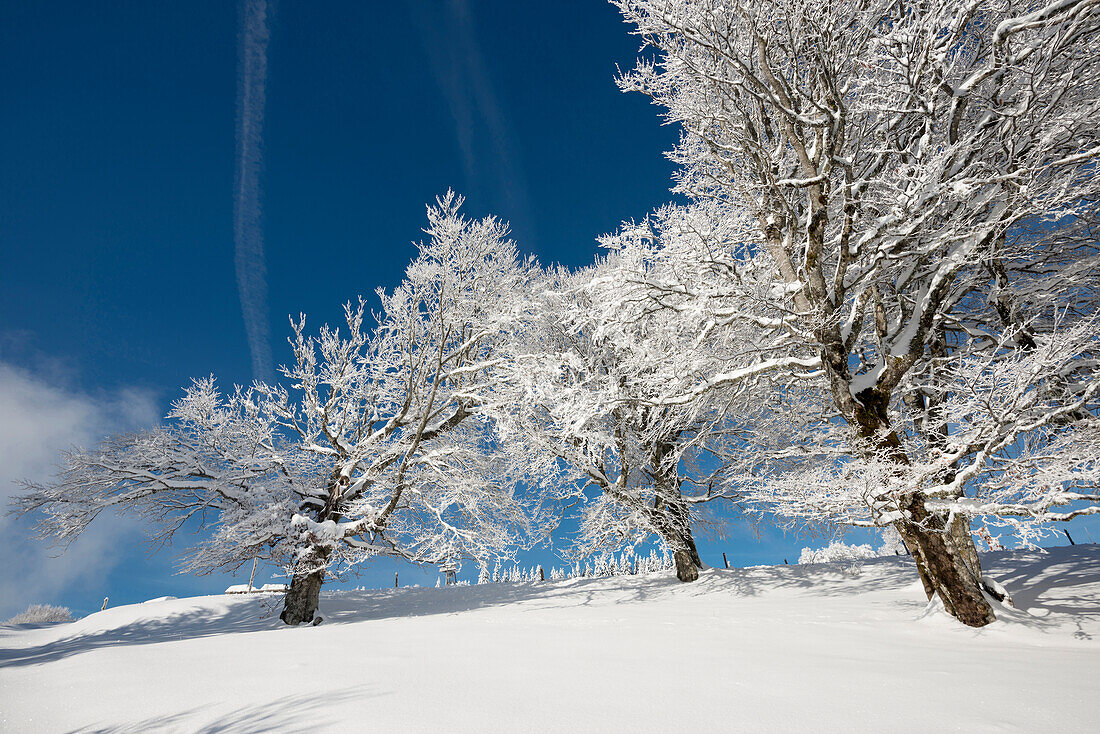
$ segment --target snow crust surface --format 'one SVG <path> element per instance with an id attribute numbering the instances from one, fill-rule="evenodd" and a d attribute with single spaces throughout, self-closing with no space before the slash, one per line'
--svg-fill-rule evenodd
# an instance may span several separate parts
<path id="1" fill-rule="evenodd" d="M 237 595 L 158 600 L 105 610 L 75 622 L 38 628 L 0 627 L 0 732 L 284 731 L 583 731 L 1018 732 L 1095 730 L 1100 712 L 1100 545 L 984 555 L 985 571 L 1011 591 L 1018 609 L 998 608 L 999 621 L 979 631 L 961 626 L 926 601 L 909 559 L 891 558 L 851 563 L 706 570 L 695 584 L 660 575 L 517 584 L 324 593 L 321 625 L 287 628 L 276 619 L 282 600 L 276 595 Z"/>

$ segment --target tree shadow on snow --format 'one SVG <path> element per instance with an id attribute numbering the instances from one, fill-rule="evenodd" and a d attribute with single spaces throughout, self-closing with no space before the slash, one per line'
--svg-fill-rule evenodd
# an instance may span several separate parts
<path id="1" fill-rule="evenodd" d="M 586 607 L 596 599 L 617 604 L 643 603 L 674 597 L 683 599 L 721 594 L 736 596 L 757 596 L 775 589 L 797 587 L 819 596 L 857 595 L 869 591 L 903 587 L 918 582 L 912 560 L 899 558 L 868 560 L 865 567 L 854 573 L 846 564 L 818 564 L 810 566 L 785 566 L 705 571 L 697 582 L 685 584 L 678 581 L 671 571 L 635 576 L 573 579 L 559 582 L 509 584 L 505 583 L 437 588 L 394 589 L 374 591 L 338 591 L 322 596 L 321 611 L 326 625 L 385 619 L 459 613 L 479 609 L 514 605 L 517 612 L 535 612 L 553 608 Z"/>
<path id="2" fill-rule="evenodd" d="M 912 558 L 906 556 L 869 559 L 852 562 L 843 562 L 727 569 L 716 569 L 715 576 L 732 592 L 742 596 L 756 596 L 777 589 L 792 589 L 812 592 L 814 596 L 849 596 L 875 591 L 899 589 L 911 585 L 919 580 Z"/>
<path id="3" fill-rule="evenodd" d="M 1040 619 L 1049 614 L 1063 614 L 1093 621 L 1100 621 L 1100 607 L 1097 603 L 1097 592 L 1100 587 L 1100 545 L 1084 545 L 1053 548 L 1046 551 L 1026 551 L 992 554 L 983 560 L 986 574 L 998 580 L 1009 591 L 1016 607 Z M 1089 636 L 1082 631 L 1079 636 Z"/>
<path id="4" fill-rule="evenodd" d="M 221 612 L 200 608 L 141 619 L 110 628 L 81 631 L 79 627 L 87 624 L 95 615 L 73 623 L 77 628 L 72 635 L 36 646 L 20 648 L 0 648 L 0 668 L 46 663 L 100 648 L 122 645 L 155 644 L 232 633 L 262 631 L 284 626 L 262 599 L 256 598 L 232 605 Z M 113 614 L 124 607 L 107 610 Z"/>
<path id="5" fill-rule="evenodd" d="M 200 723 L 208 717 L 209 706 L 192 708 L 186 711 L 126 723 L 101 725 L 95 724 L 73 730 L 69 734 L 141 734 L 152 731 L 186 731 L 198 734 L 212 734 L 223 732 L 250 734 L 275 731 L 293 733 L 315 732 L 320 728 L 344 725 L 349 729 L 354 726 L 353 722 L 342 722 L 325 710 L 343 702 L 375 697 L 380 694 L 368 692 L 364 687 L 356 687 L 341 691 L 326 691 L 323 695 L 305 694 L 279 699 L 268 703 L 246 706 L 206 723 Z"/>
<path id="6" fill-rule="evenodd" d="M 638 576 L 580 579 L 556 582 L 353 591 L 323 592 L 320 611 L 325 627 L 367 621 L 452 614 L 507 606 L 519 614 L 562 608 L 584 608 L 597 599 L 602 603 L 633 604 L 672 598 L 682 600 L 719 594 L 734 597 L 764 596 L 781 589 L 819 597 L 854 596 L 911 587 L 912 597 L 890 602 L 906 615 L 924 609 L 925 601 L 912 560 L 906 556 L 845 563 L 706 570 L 696 583 L 682 584 L 669 572 Z M 112 629 L 79 632 L 51 643 L 25 648 L 0 649 L 0 668 L 49 662 L 91 650 L 117 645 L 151 644 L 218 635 L 277 630 L 290 634 L 307 633 L 312 627 L 287 628 L 277 618 L 277 600 L 247 599 L 229 605 L 219 613 L 203 607 L 126 623 Z M 1051 614 L 1100 619 L 1097 589 L 1082 588 L 1100 582 L 1100 545 L 1054 548 L 1048 552 L 1020 551 L 983 554 L 983 564 L 989 576 L 1000 581 L 1031 618 L 1025 621 L 1040 628 L 1046 625 L 1040 617 Z"/>

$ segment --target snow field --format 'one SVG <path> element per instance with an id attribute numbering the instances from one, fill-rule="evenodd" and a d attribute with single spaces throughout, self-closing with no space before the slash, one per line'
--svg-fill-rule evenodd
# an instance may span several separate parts
<path id="1" fill-rule="evenodd" d="M 577 731 L 1022 732 L 1091 730 L 1100 712 L 1100 545 L 984 555 L 987 572 L 1010 589 L 1019 609 L 998 609 L 999 621 L 981 631 L 964 627 L 926 603 L 909 559 L 705 571 L 697 583 L 681 584 L 667 574 L 555 582 L 326 593 L 321 600 L 322 625 L 286 628 L 278 621 L 279 597 L 231 595 L 166 600 L 109 609 L 73 623 L 33 628 L 0 628 L 0 730 L 5 732 L 286 731 L 345 731 L 366 726 L 378 731 Z"/>

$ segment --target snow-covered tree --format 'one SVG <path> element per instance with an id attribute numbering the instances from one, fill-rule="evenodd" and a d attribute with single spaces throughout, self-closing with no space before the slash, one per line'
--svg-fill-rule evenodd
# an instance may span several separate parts
<path id="1" fill-rule="evenodd" d="M 905 555 L 907 552 L 903 540 L 895 527 L 891 526 L 883 527 L 880 534 L 882 542 L 877 551 L 878 556 L 884 556 Z"/>
<path id="2" fill-rule="evenodd" d="M 701 565 L 692 526 L 717 515 L 704 511 L 737 500 L 716 477 L 724 471 L 719 456 L 731 447 L 722 427 L 726 407 L 739 397 L 719 390 L 704 391 L 681 404 L 657 404 L 658 398 L 667 390 L 669 377 L 694 354 L 714 355 L 717 344 L 700 342 L 682 315 L 640 305 L 632 311 L 618 299 L 639 264 L 639 253 L 614 238 L 604 241 L 610 252 L 593 266 L 573 273 L 560 270 L 549 271 L 528 305 L 527 351 L 501 369 L 512 372 L 508 381 L 515 395 L 510 413 L 501 419 L 507 433 L 521 435 L 532 454 L 558 457 L 582 497 L 581 522 L 574 553 L 583 556 L 638 545 L 654 535 L 672 550 L 677 560 L 677 576 L 686 582 L 696 579 Z"/>
<path id="3" fill-rule="evenodd" d="M 68 608 L 46 604 L 33 604 L 25 611 L 14 616 L 5 621 L 5 625 L 28 624 L 61 623 L 73 621 L 72 613 Z"/>
<path id="4" fill-rule="evenodd" d="M 213 535 L 194 552 L 190 567 L 200 570 L 231 566 L 261 554 L 287 566 L 292 578 L 282 617 L 290 625 L 313 619 L 324 576 L 381 555 L 434 564 L 451 559 L 509 555 L 546 529 L 538 491 L 556 471 L 555 462 L 528 455 L 493 429 L 493 365 L 502 358 L 518 321 L 516 299 L 528 290 L 537 266 L 520 260 L 503 224 L 494 219 L 469 220 L 460 213 L 462 198 L 449 193 L 428 209 L 428 236 L 397 289 L 377 292 L 382 304 L 373 329 L 364 327 L 364 301 L 345 307 L 346 331 L 323 326 L 317 335 L 307 335 L 304 316 L 292 322 L 294 361 L 282 370 L 286 382 L 220 395 L 211 380 L 198 382 L 173 409 L 168 426 L 143 434 L 112 439 L 95 451 L 72 451 L 55 483 L 31 486 L 19 504 L 24 511 L 44 509 L 43 532 L 66 540 L 76 536 L 105 508 L 131 510 L 152 521 L 165 540 L 192 517 L 213 527 Z"/>
<path id="5" fill-rule="evenodd" d="M 553 467 L 511 452 L 512 445 L 498 436 L 485 410 L 492 401 L 492 369 L 517 323 L 514 300 L 528 288 L 536 266 L 520 261 L 504 225 L 492 218 L 473 221 L 460 215 L 461 198 L 449 193 L 429 209 L 428 240 L 406 272 L 405 281 L 391 293 L 378 292 L 383 305 L 378 328 L 369 337 L 360 331 L 358 313 L 349 313 L 347 338 L 326 327 L 317 340 L 304 338 L 300 321 L 293 339 L 297 364 L 286 372 L 299 398 L 280 386 L 271 388 L 269 406 L 284 426 L 299 437 L 302 449 L 330 457 L 336 471 L 324 508 L 307 508 L 294 517 L 304 552 L 302 565 L 317 567 L 315 572 L 296 571 L 294 579 L 306 579 L 333 563 L 332 551 L 354 563 L 381 553 L 432 564 L 448 558 L 481 558 L 520 547 L 538 515 L 519 501 L 537 493 L 516 494 L 515 483 L 524 478 L 539 486 L 539 472 Z M 313 354 L 319 349 L 324 360 L 319 363 Z"/>
<path id="6" fill-rule="evenodd" d="M 325 468 L 308 455 L 296 452 L 274 422 L 261 408 L 262 396 L 252 389 L 220 394 L 212 377 L 198 380 L 173 404 L 165 425 L 145 432 L 110 437 L 94 449 L 75 448 L 63 454 L 59 471 L 52 483 L 25 483 L 26 494 L 16 498 L 19 511 L 42 511 L 38 526 L 41 535 L 66 544 L 78 537 L 102 512 L 124 512 L 140 517 L 154 543 L 167 543 L 189 520 L 208 532 L 206 539 L 188 551 L 183 568 L 200 574 L 223 568 L 233 569 L 257 557 L 279 564 L 291 563 L 295 550 L 288 522 L 299 506 L 314 499 L 316 485 Z"/>
<path id="7" fill-rule="evenodd" d="M 839 541 L 833 541 L 827 547 L 819 549 L 803 548 L 797 564 L 832 563 L 863 560 L 878 557 L 874 549 L 868 544 L 852 545 Z"/>
<path id="8" fill-rule="evenodd" d="M 597 577 L 602 577 L 612 575 L 612 571 L 607 554 L 599 554 L 596 558 L 593 565 L 593 575 Z"/>
<path id="9" fill-rule="evenodd" d="M 806 373 L 792 395 L 780 394 L 771 413 L 756 416 L 758 445 L 747 439 L 741 470 L 759 499 L 787 516 L 896 527 L 913 555 L 926 591 L 962 622 L 977 627 L 993 621 L 967 519 L 975 514 L 1005 519 L 1020 528 L 1097 511 L 1096 456 L 1100 455 L 1096 368 L 1098 157 L 1100 153 L 1100 8 L 1089 0 L 872 2 L 615 0 L 655 54 L 621 78 L 621 86 L 650 95 L 684 132 L 672 157 L 680 164 L 676 187 L 712 217 L 714 234 L 694 258 L 680 257 L 685 276 L 657 281 L 653 302 L 696 314 L 701 340 L 750 324 L 767 330 L 741 352 L 741 365 L 692 375 L 696 387 L 665 394 L 665 403 L 775 370 Z M 819 425 L 783 426 L 782 417 L 811 407 Z M 725 291 L 689 279 L 702 265 L 717 276 Z"/>
<path id="10" fill-rule="evenodd" d="M 976 530 L 978 535 L 986 545 L 989 551 L 999 551 L 1005 549 L 1004 545 L 999 541 L 999 538 L 993 536 L 987 527 L 984 525 Z"/>

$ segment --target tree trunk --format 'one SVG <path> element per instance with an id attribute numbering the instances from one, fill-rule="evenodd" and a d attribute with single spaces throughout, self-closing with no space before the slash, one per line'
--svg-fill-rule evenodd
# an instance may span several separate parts
<path id="1" fill-rule="evenodd" d="M 285 597 L 284 606 L 280 619 L 289 625 L 295 626 L 304 622 L 312 622 L 319 606 L 319 594 L 325 577 L 324 554 L 320 549 L 314 548 L 297 563 L 290 585 Z"/>
<path id="2" fill-rule="evenodd" d="M 983 593 L 980 574 L 968 562 L 966 549 L 961 549 L 954 538 L 959 529 L 946 527 L 943 519 L 928 512 L 924 505 L 924 496 L 916 493 L 910 497 L 906 507 L 910 515 L 909 519 L 898 521 L 895 525 L 913 556 L 929 599 L 937 593 L 947 612 L 969 627 L 982 627 L 996 620 L 993 610 Z"/>
<path id="3" fill-rule="evenodd" d="M 900 524 L 895 523 L 894 527 L 898 530 L 906 547 L 916 566 L 918 574 L 927 598 L 930 600 L 934 597 L 936 590 L 922 552 L 920 544 L 914 538 L 910 538 L 906 533 L 902 531 Z"/>
<path id="4" fill-rule="evenodd" d="M 949 526 L 950 538 L 974 577 L 980 584 L 983 577 L 977 549 L 974 543 L 970 520 L 966 515 L 955 515 Z"/>
<path id="5" fill-rule="evenodd" d="M 674 552 L 674 558 L 677 578 L 682 582 L 691 582 L 697 580 L 699 575 L 698 571 L 698 567 L 694 560 L 690 551 L 686 550 L 678 550 Z"/>
<path id="6" fill-rule="evenodd" d="M 309 544 L 304 548 L 295 565 L 292 580 L 284 600 L 284 610 L 279 617 L 287 624 L 293 626 L 314 620 L 319 604 L 319 594 L 326 574 L 327 560 L 332 550 L 316 544 Z M 322 522 L 329 520 L 339 521 L 341 515 L 337 507 L 350 481 L 339 466 L 332 470 L 326 485 L 326 499 L 323 507 L 320 511 L 303 506 L 301 510 L 303 514 L 314 514 L 315 521 Z M 302 543 L 312 543 L 316 540 L 311 537 Z"/>
<path id="7" fill-rule="evenodd" d="M 953 552 L 957 552 L 967 571 L 976 583 L 985 588 L 979 557 L 970 530 L 969 519 L 958 514 L 948 527 L 946 541 L 953 546 Z M 937 593 L 919 544 L 910 542 L 903 537 L 907 547 L 914 560 L 927 597 L 930 599 Z M 947 523 L 939 518 L 935 527 L 941 527 Z"/>
<path id="8" fill-rule="evenodd" d="M 700 570 L 703 565 L 699 556 L 690 526 L 685 522 L 674 522 L 675 526 L 669 531 L 666 543 L 672 548 L 677 578 L 683 582 L 692 582 L 698 579 Z"/>
<path id="9" fill-rule="evenodd" d="M 677 578 L 683 582 L 692 582 L 698 579 L 702 565 L 691 529 L 691 515 L 688 506 L 682 502 L 675 460 L 674 445 L 670 442 L 657 442 L 651 461 L 657 500 L 651 511 L 655 527 L 665 543 L 673 552 Z"/>
<path id="10" fill-rule="evenodd" d="M 1005 588 L 995 580 L 986 578 L 982 572 L 978 550 L 974 541 L 969 517 L 957 515 L 951 525 L 951 538 L 974 578 L 984 592 L 996 600 L 1009 606 L 1014 606 L 1013 600 Z"/>
<path id="11" fill-rule="evenodd" d="M 664 533 L 664 543 L 672 549 L 672 556 L 676 566 L 676 577 L 682 581 L 696 581 L 698 577 L 698 572 L 703 566 L 703 562 L 698 555 L 698 549 L 695 545 L 695 539 L 691 531 L 691 520 L 686 508 L 681 504 L 670 504 L 668 508 L 671 521 Z"/>
<path id="12" fill-rule="evenodd" d="M 935 594 L 939 596 L 947 612 L 968 626 L 981 627 L 995 621 L 995 615 L 983 592 L 980 567 L 969 531 L 969 521 L 965 518 L 957 518 L 948 526 L 947 518 L 927 511 L 924 493 L 914 492 L 898 498 L 900 507 L 908 517 L 893 523 L 913 557 L 925 591 L 930 601 Z M 889 395 L 869 387 L 858 395 L 858 407 L 848 421 L 856 427 L 863 438 L 875 441 L 878 455 L 884 455 L 903 465 L 910 464 L 897 433 L 889 429 L 888 407 Z M 847 385 L 843 380 L 835 380 L 834 391 Z"/>

